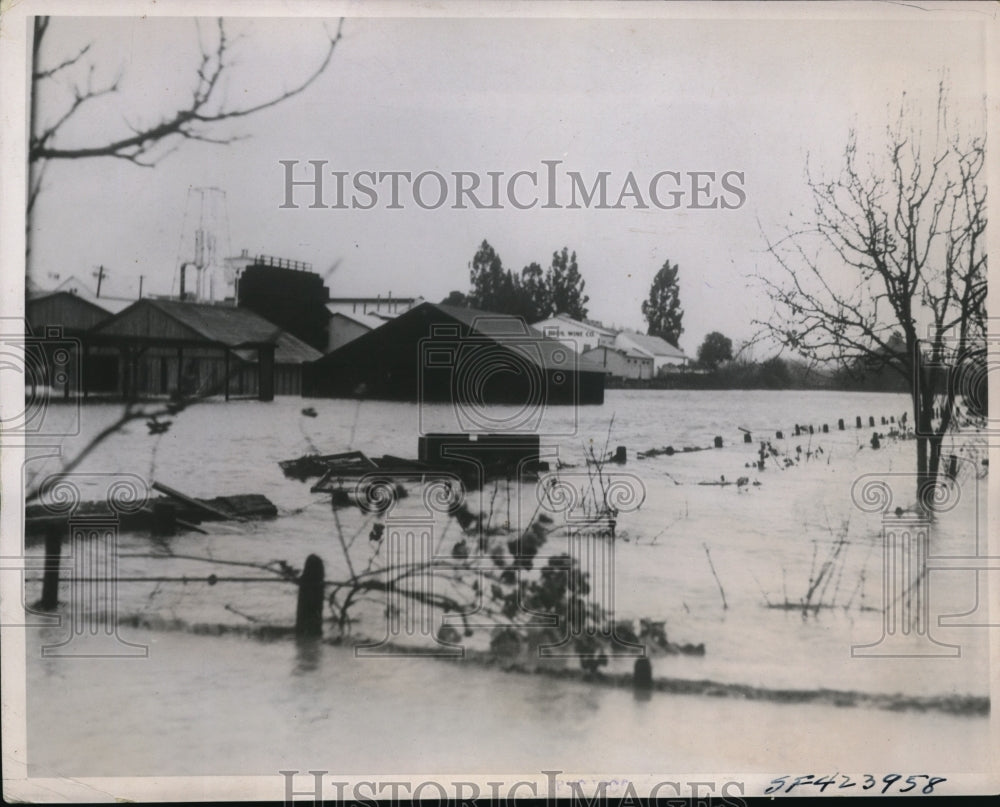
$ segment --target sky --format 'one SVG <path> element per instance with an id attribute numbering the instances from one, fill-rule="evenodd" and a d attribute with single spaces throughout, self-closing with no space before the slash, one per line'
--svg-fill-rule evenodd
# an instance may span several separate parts
<path id="1" fill-rule="evenodd" d="M 176 293 L 178 266 L 192 256 L 201 187 L 221 189 L 207 224 L 214 230 L 220 254 L 261 253 L 310 262 L 326 277 L 332 295 L 419 295 L 436 302 L 454 289 L 468 291 L 468 262 L 486 238 L 509 268 L 517 270 L 534 261 L 547 267 L 553 252 L 565 246 L 576 252 L 593 319 L 645 330 L 640 305 L 663 262 L 678 264 L 684 329 L 679 345 L 693 356 L 706 333 L 718 329 L 738 343 L 754 335 L 753 320 L 770 316 L 771 304 L 749 275 L 774 273 L 762 234 L 773 238 L 811 213 L 804 167 L 835 175 L 850 128 L 859 130 L 862 148 L 879 149 L 904 97 L 917 125 L 932 127 L 939 80 L 948 76 L 952 115 L 981 125 L 987 85 L 985 29 L 970 16 L 946 11 L 924 14 L 895 7 L 885 20 L 836 18 L 828 10 L 800 19 L 738 19 L 713 12 L 711 19 L 348 18 L 331 65 L 304 93 L 273 108 L 213 131 L 214 136 L 240 138 L 226 146 L 182 141 L 152 169 L 109 158 L 52 162 L 33 222 L 30 273 L 44 287 L 72 275 L 93 283 L 96 267 L 106 267 L 105 294 L 136 295 L 140 274 L 147 293 Z M 92 44 L 78 70 L 39 94 L 38 115 L 43 124 L 59 114 L 93 63 L 93 87 L 121 76 L 119 91 L 83 107 L 56 143 L 69 148 L 127 134 L 129 124 L 153 122 L 186 99 L 194 83 L 201 39 L 212 44 L 214 21 L 194 18 L 53 18 L 41 55 L 42 65 L 53 64 Z M 318 64 L 336 20 L 227 19 L 235 62 L 226 74 L 224 101 L 232 107 L 267 98 L 303 80 Z M 427 210 L 404 190 L 399 209 L 389 209 L 389 184 L 378 184 L 379 202 L 370 209 L 309 208 L 312 191 L 295 188 L 296 208 L 285 208 L 284 161 L 294 161 L 303 179 L 311 159 L 325 161 L 324 170 L 346 172 L 348 187 L 358 172 L 437 172 L 450 183 L 448 202 Z M 545 192 L 532 193 L 523 176 L 514 195 L 521 202 L 540 199 L 534 208 L 520 211 L 503 192 L 499 209 L 454 209 L 454 171 L 475 174 L 487 187 L 490 172 L 503 172 L 503 183 L 520 170 L 545 173 L 544 161 L 557 161 L 562 208 L 543 209 Z M 567 208 L 568 172 L 577 172 L 588 185 L 606 171 L 611 206 L 631 171 L 650 207 L 635 210 L 634 197 L 624 199 L 623 209 Z M 649 181 L 660 172 L 677 172 L 686 190 L 679 208 L 659 210 L 648 197 Z M 733 203 L 733 209 L 692 209 L 691 173 L 715 172 L 708 196 Z M 727 172 L 743 193 L 720 195 L 719 179 Z M 422 188 L 433 206 L 438 188 L 432 175 Z M 336 203 L 332 174 L 327 175 L 323 201 Z M 766 9 L 770 17 L 789 16 L 780 6 Z"/>

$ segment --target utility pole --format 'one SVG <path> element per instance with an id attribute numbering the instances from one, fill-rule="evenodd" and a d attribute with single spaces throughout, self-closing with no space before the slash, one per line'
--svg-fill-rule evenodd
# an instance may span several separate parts
<path id="1" fill-rule="evenodd" d="M 139 290 L 138 299 L 142 300 L 143 292 L 143 285 L 144 275 L 139 275 Z"/>
<path id="2" fill-rule="evenodd" d="M 96 274 L 97 278 L 97 282 L 96 297 L 99 298 L 100 297 L 102 282 L 105 275 L 105 270 L 103 266 L 104 265 L 100 265 L 97 273 Z"/>

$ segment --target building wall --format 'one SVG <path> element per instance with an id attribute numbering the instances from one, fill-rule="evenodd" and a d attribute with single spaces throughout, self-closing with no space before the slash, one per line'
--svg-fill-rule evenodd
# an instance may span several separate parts
<path id="1" fill-rule="evenodd" d="M 96 394 L 109 393 L 119 396 L 123 395 L 131 373 L 135 372 L 136 392 L 141 397 L 171 396 L 178 391 L 178 353 L 176 348 L 149 347 L 131 365 L 117 347 L 90 347 L 88 354 L 88 392 Z M 180 378 L 181 389 L 185 395 L 225 396 L 225 357 L 220 349 L 186 347 L 183 351 Z M 246 362 L 231 352 L 229 367 L 229 397 L 257 397 L 259 390 L 258 368 L 256 362 Z M 302 365 L 275 365 L 274 382 L 274 395 L 301 395 Z"/>
<path id="2" fill-rule="evenodd" d="M 326 353 L 334 350 L 366 333 L 371 329 L 342 315 L 336 313 L 331 316 L 329 324 L 329 341 Z"/>
<path id="3" fill-rule="evenodd" d="M 531 326 L 550 338 L 556 339 L 577 352 L 581 354 L 603 344 L 612 345 L 615 338 L 585 324 L 574 325 L 556 317 L 552 317 L 536 323 Z"/>
<path id="4" fill-rule="evenodd" d="M 679 368 L 685 366 L 688 362 L 687 357 L 679 357 L 656 354 L 651 353 L 630 339 L 626 333 L 621 333 L 617 336 L 615 344 L 619 347 L 630 350 L 636 350 L 650 356 L 653 362 L 653 374 L 658 373 L 661 367 L 667 366 Z"/>
<path id="5" fill-rule="evenodd" d="M 329 313 L 325 306 L 329 293 L 321 276 L 313 272 L 268 265 L 253 264 L 243 269 L 238 286 L 238 304 L 251 310 L 320 351 L 326 350 L 329 338 L 327 328 Z"/>
<path id="6" fill-rule="evenodd" d="M 614 377 L 638 379 L 645 379 L 652 378 L 654 373 L 652 360 L 643 358 L 637 358 L 626 356 L 617 350 L 604 347 L 599 347 L 585 353 L 583 357 L 605 368 L 606 372 Z"/>

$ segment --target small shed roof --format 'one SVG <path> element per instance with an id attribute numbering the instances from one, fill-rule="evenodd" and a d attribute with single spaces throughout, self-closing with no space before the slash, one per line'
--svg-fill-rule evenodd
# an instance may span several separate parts
<path id="1" fill-rule="evenodd" d="M 28 321 L 33 325 L 59 325 L 69 328 L 89 328 L 111 316 L 111 311 L 87 299 L 65 290 L 58 290 L 28 295 L 25 308 Z M 47 321 L 54 318 L 62 321 Z"/>

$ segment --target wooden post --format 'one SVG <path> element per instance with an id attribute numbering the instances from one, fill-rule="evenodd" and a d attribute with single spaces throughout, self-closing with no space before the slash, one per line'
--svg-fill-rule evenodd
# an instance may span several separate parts
<path id="1" fill-rule="evenodd" d="M 842 430 L 841 431 L 845 430 L 845 425 L 844 418 L 843 420 L 842 418 L 838 420 L 838 430 Z"/>
<path id="2" fill-rule="evenodd" d="M 752 433 L 750 432 L 745 432 L 744 435 L 744 443 L 748 444 L 753 442 Z"/>
<path id="3" fill-rule="evenodd" d="M 811 424 L 809 427 L 809 433 L 810 435 L 814 434 L 814 428 Z"/>
<path id="4" fill-rule="evenodd" d="M 723 448 L 723 440 L 721 436 L 716 436 L 714 439 L 714 448 Z"/>
<path id="5" fill-rule="evenodd" d="M 862 428 L 862 420 L 861 416 L 856 416 L 856 428 L 859 428 L 858 429 Z"/>
<path id="6" fill-rule="evenodd" d="M 823 424 L 822 427 L 822 431 L 824 434 L 829 433 L 829 431 L 828 424 Z"/>
<path id="7" fill-rule="evenodd" d="M 783 432 L 779 430 L 775 433 L 776 440 L 777 439 L 783 439 Z"/>
<path id="8" fill-rule="evenodd" d="M 299 582 L 295 631 L 297 638 L 318 638 L 322 636 L 322 629 L 324 598 L 325 572 L 323 560 L 313 553 L 307 557 Z"/>
<path id="9" fill-rule="evenodd" d="M 45 569 L 43 575 L 43 584 L 41 598 L 37 605 L 38 610 L 55 611 L 58 607 L 58 592 L 60 573 L 62 534 L 61 525 L 48 528 L 45 537 Z"/>
<path id="10" fill-rule="evenodd" d="M 875 425 L 875 420 L 874 416 L 869 416 L 869 427 L 874 427 Z"/>
<path id="11" fill-rule="evenodd" d="M 224 380 L 225 388 L 225 401 L 229 402 L 230 396 L 230 385 L 229 381 L 230 375 L 230 352 L 227 346 L 224 350 L 224 370 L 225 382 Z"/>
<path id="12" fill-rule="evenodd" d="M 638 690 L 651 690 L 653 685 L 651 663 L 648 658 L 643 657 L 636 660 L 634 664 L 633 681 L 634 688 Z"/>

